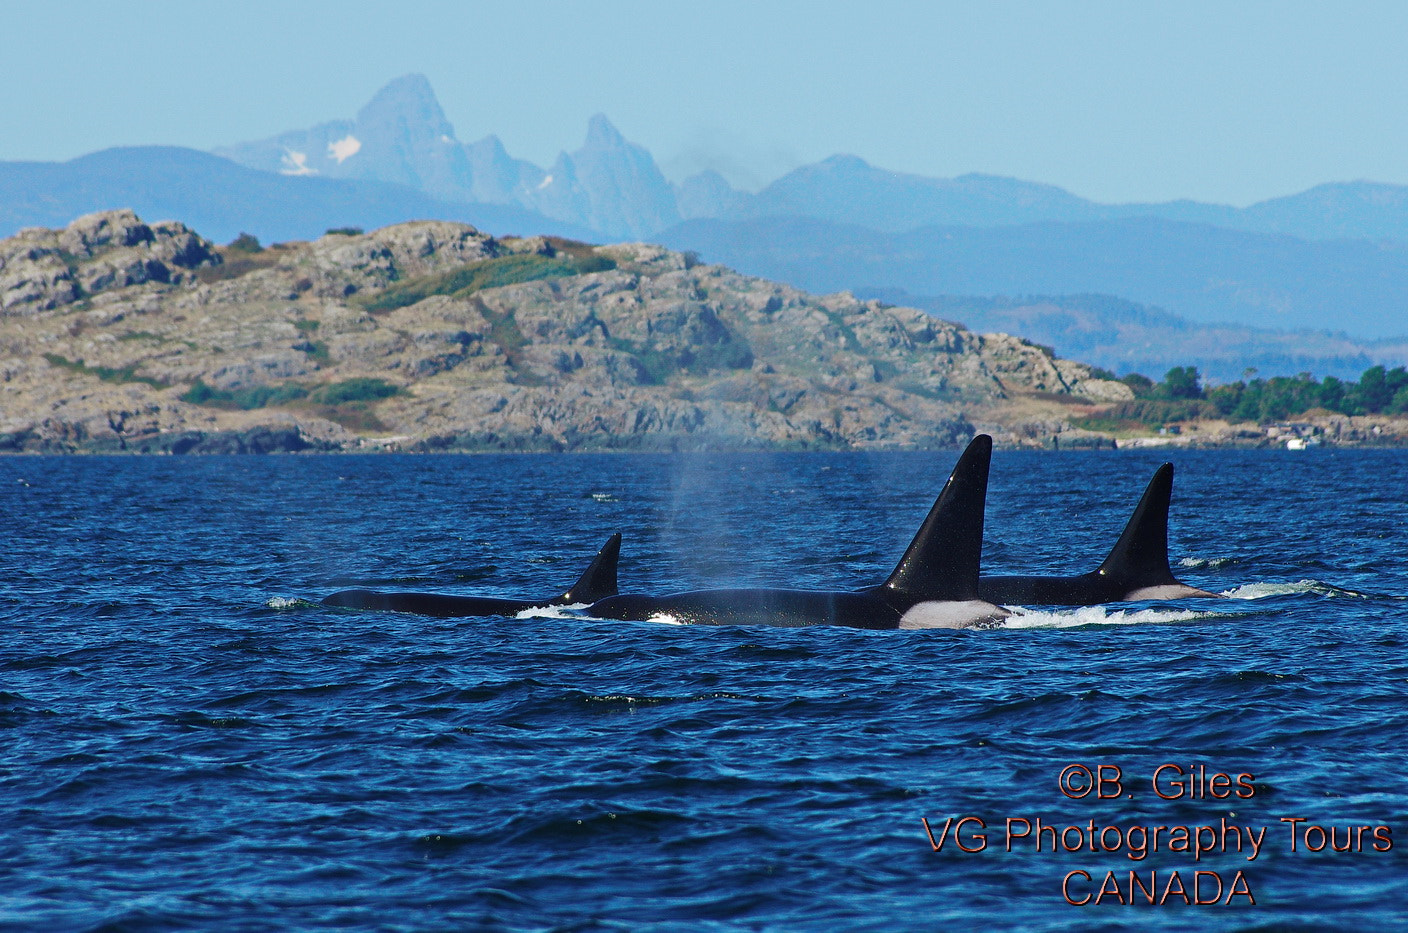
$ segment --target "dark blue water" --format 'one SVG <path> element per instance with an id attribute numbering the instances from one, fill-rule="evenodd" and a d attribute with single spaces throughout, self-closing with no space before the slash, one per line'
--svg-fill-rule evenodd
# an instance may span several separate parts
<path id="1" fill-rule="evenodd" d="M 1408 555 L 1408 451 L 1304 452 L 1178 452 L 1171 550 L 1183 579 L 1237 600 L 1030 612 L 988 632 L 699 628 L 590 620 L 573 613 L 509 620 L 448 620 L 326 609 L 304 602 L 346 585 L 536 597 L 566 588 L 612 531 L 623 531 L 622 589 L 654 592 L 723 583 L 852 588 L 884 578 L 928 508 L 957 454 L 523 457 L 0 458 L 0 497 L 7 531 L 0 560 L 0 926 L 9 929 L 751 929 L 1388 928 L 1408 919 Z M 1160 458 L 1155 453 L 1033 454 L 995 453 L 985 563 L 993 572 L 1081 572 L 1102 558 Z M 1115 830 L 1234 825 L 1266 830 L 1259 855 L 1161 851 L 1135 862 L 1122 852 L 1004 850 L 1007 818 Z M 1111 870 L 1127 893 L 1130 868 L 1162 892 L 1175 871 L 1191 897 L 1208 898 L 1215 871 L 1227 899 L 1239 868 L 1250 894 L 1204 907 L 1066 903 L 1095 895 Z M 1251 777 L 1252 798 L 1161 800 L 1150 778 L 1164 764 Z M 1121 795 L 1068 799 L 1057 786 L 1063 767 L 1120 767 Z M 935 851 L 924 830 L 967 816 L 985 820 L 987 849 Z M 1282 817 L 1327 829 L 1365 826 L 1351 852 L 1308 852 Z M 1375 852 L 1373 829 L 1383 825 L 1393 848 Z"/>

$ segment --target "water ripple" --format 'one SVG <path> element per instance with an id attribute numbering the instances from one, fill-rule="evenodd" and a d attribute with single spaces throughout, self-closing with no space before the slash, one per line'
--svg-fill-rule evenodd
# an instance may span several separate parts
<path id="1" fill-rule="evenodd" d="M 178 929 L 182 928 L 874 930 L 993 927 L 1030 930 L 1187 928 L 1187 910 L 1085 913 L 1063 904 L 1058 885 L 1066 870 L 1111 867 L 1099 858 L 933 852 L 919 818 L 1049 816 L 1075 823 L 1214 823 L 1228 812 L 1278 833 L 1285 813 L 1330 822 L 1398 823 L 1408 808 L 1401 749 L 1408 740 L 1407 591 L 1408 453 L 1303 456 L 1288 484 L 1277 452 L 1187 452 L 1180 456 L 1171 543 L 1180 577 L 1234 600 L 1020 611 L 993 632 L 714 629 L 607 623 L 570 611 L 518 619 L 442 619 L 325 609 L 316 599 L 342 584 L 526 593 L 559 591 L 612 531 L 623 530 L 622 588 L 655 593 L 711 585 L 857 586 L 883 578 L 952 465 L 952 454 L 575 457 L 38 458 L 0 459 L 0 503 L 12 527 L 1 561 L 0 755 L 0 929 Z M 1028 572 L 1080 573 L 1098 563 L 1159 455 L 997 454 L 987 520 L 993 557 Z M 1304 859 L 1279 852 L 1252 865 L 1259 907 L 1197 915 L 1207 929 L 1393 928 L 1408 887 L 1398 851 Z M 1146 789 L 1155 768 L 1167 764 L 1255 774 L 1255 799 L 1162 801 Z M 1063 798 L 1056 777 L 1071 762 L 1119 765 L 1134 797 L 1097 803 Z M 786 508 L 756 508 L 770 494 Z"/>

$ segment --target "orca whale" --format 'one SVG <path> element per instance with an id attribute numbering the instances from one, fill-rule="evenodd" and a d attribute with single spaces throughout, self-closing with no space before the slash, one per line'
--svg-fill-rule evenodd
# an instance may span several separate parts
<path id="1" fill-rule="evenodd" d="M 587 569 L 573 586 L 560 595 L 544 599 L 530 600 L 409 592 L 387 593 L 358 589 L 339 591 L 321 599 L 321 606 L 401 612 L 440 617 L 512 616 L 529 609 L 551 606 L 586 605 L 617 593 L 617 573 L 621 536 L 618 532 L 610 537 Z"/>
<path id="2" fill-rule="evenodd" d="M 1087 605 L 1123 601 L 1158 600 L 1200 597 L 1221 598 L 1216 594 L 1185 585 L 1174 577 L 1169 565 L 1167 547 L 1168 515 L 1172 489 L 1173 465 L 1165 462 L 1155 472 L 1116 544 L 1098 568 L 1078 576 L 982 576 L 978 582 L 978 591 L 982 599 L 1006 605 Z"/>
<path id="3" fill-rule="evenodd" d="M 654 620 L 707 625 L 762 625 L 796 627 L 824 624 L 870 629 L 955 628 L 994 626 L 1010 613 L 978 597 L 978 581 L 985 499 L 992 444 L 990 436 L 980 434 L 968 445 L 909 547 L 885 583 L 858 591 L 819 591 L 755 588 L 698 590 L 657 597 L 628 594 L 616 595 L 594 603 L 586 612 L 595 618 L 640 621 Z"/>

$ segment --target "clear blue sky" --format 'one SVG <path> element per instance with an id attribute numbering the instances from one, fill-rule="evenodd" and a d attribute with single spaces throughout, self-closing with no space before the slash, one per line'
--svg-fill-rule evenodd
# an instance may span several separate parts
<path id="1" fill-rule="evenodd" d="M 604 111 L 628 138 L 647 146 L 672 178 L 713 166 L 743 187 L 755 187 L 798 165 L 844 151 L 889 169 L 946 177 L 976 171 L 1047 182 L 1103 202 L 1189 198 L 1242 205 L 1330 181 L 1367 179 L 1408 185 L 1408 2 L 1383 2 L 977 2 L 669 2 L 497 0 L 491 2 L 313 0 L 134 3 L 6 0 L 0 21 L 0 160 L 62 160 L 113 145 L 172 144 L 205 149 L 352 115 L 388 80 L 411 71 L 427 74 L 461 141 L 496 132 L 513 154 L 543 164 L 580 144 L 589 115 Z"/>

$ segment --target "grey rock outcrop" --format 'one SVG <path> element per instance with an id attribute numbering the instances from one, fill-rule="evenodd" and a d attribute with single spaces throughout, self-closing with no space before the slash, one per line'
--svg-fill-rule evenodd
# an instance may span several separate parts
<path id="1" fill-rule="evenodd" d="M 0 314 L 36 313 L 49 310 L 113 289 L 153 282 L 171 285 L 190 284 L 196 269 L 219 264 L 221 260 L 213 245 L 173 220 L 148 226 L 129 210 L 96 213 L 77 219 L 62 231 L 30 228 L 0 243 Z"/>

